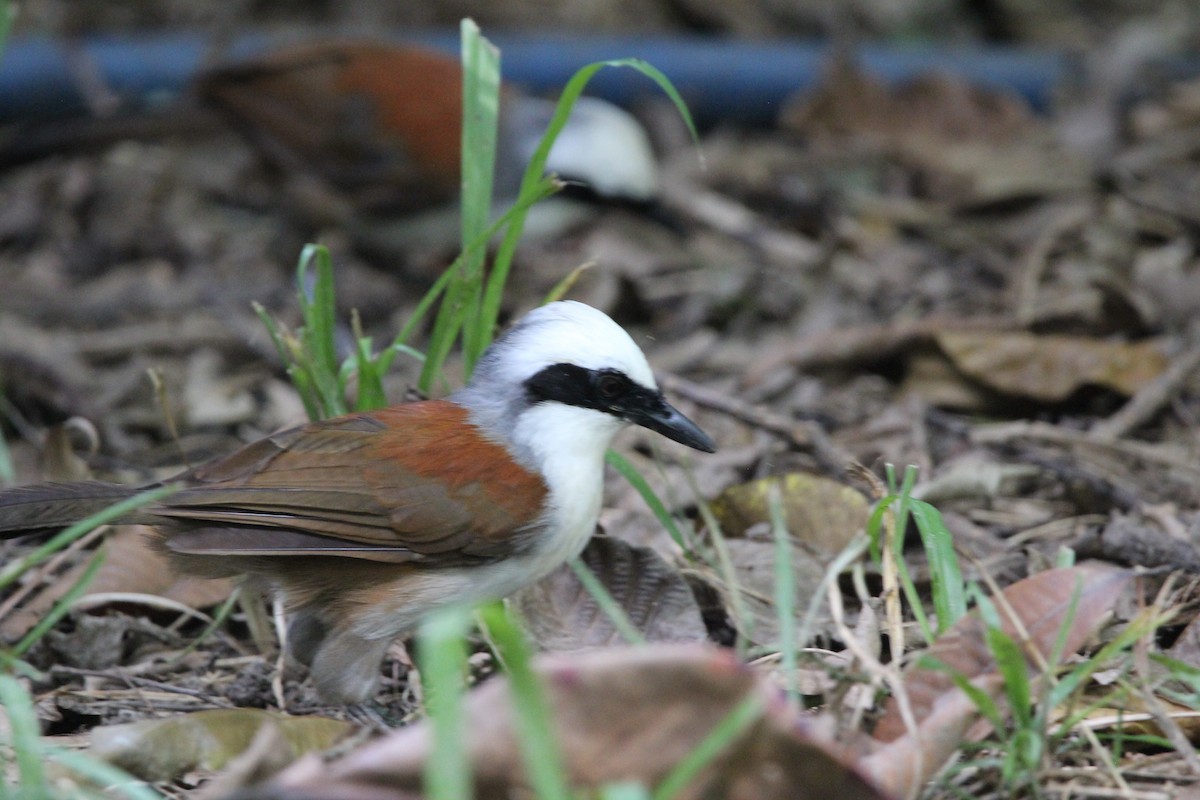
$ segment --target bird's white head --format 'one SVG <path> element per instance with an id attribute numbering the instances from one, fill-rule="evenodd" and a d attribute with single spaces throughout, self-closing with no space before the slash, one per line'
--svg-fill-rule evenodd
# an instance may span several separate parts
<path id="1" fill-rule="evenodd" d="M 469 384 L 451 398 L 468 408 L 474 421 L 490 434 L 502 438 L 535 463 L 543 463 L 546 450 L 576 449 L 600 459 L 617 431 L 629 424 L 641 425 L 691 447 L 710 452 L 716 449 L 711 439 L 663 398 L 645 357 L 628 333 L 603 312 L 576 301 L 553 302 L 528 313 L 484 353 Z"/>

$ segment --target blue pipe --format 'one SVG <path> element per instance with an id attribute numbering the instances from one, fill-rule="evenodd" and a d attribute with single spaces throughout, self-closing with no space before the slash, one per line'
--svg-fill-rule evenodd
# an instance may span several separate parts
<path id="1" fill-rule="evenodd" d="M 488 36 L 502 50 L 502 68 L 506 79 L 540 93 L 555 94 L 577 68 L 593 61 L 636 56 L 649 62 L 671 78 L 701 124 L 726 119 L 753 125 L 769 125 L 792 93 L 813 88 L 820 79 L 830 45 L 794 40 L 755 42 L 696 37 L 547 35 L 497 33 Z M 949 71 L 979 85 L 1005 88 L 1024 96 L 1037 110 L 1048 107 L 1052 91 L 1068 74 L 1069 60 L 1054 52 L 1010 49 L 936 49 L 865 45 L 856 54 L 865 70 L 888 82 L 902 82 L 929 70 Z M 207 37 L 189 32 L 151 35 L 95 37 L 81 41 L 77 46 L 129 108 L 151 108 L 165 104 L 185 89 L 210 46 Z M 84 100 L 69 69 L 65 43 L 45 38 L 14 37 L 0 56 L 0 122 L 67 117 L 84 113 Z M 588 92 L 626 106 L 659 93 L 652 81 L 631 69 L 600 71 L 589 84 Z M 394 36 L 394 40 L 419 43 L 457 55 L 459 44 L 457 34 L 447 32 Z M 224 55 L 229 59 L 249 56 L 266 51 L 273 41 L 260 33 L 239 37 Z"/>

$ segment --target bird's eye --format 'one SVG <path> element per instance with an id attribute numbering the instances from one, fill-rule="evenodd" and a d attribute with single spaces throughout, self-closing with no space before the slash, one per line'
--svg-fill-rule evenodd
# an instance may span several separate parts
<path id="1" fill-rule="evenodd" d="M 621 394 L 624 388 L 624 382 L 619 376 L 612 374 L 603 374 L 598 377 L 596 384 L 596 389 L 600 396 L 605 399 L 610 400 Z"/>

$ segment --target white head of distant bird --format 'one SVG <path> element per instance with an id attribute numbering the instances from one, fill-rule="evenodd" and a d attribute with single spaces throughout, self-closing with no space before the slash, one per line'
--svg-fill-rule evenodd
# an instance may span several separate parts
<path id="1" fill-rule="evenodd" d="M 645 202 L 656 198 L 659 191 L 658 165 L 649 136 L 638 120 L 621 108 L 600 98 L 579 97 L 549 154 L 545 170 L 566 180 L 581 182 L 603 197 Z M 525 98 L 509 112 L 513 130 L 517 131 L 517 151 L 522 163 L 528 163 L 540 141 L 554 111 L 554 103 L 538 98 Z"/>

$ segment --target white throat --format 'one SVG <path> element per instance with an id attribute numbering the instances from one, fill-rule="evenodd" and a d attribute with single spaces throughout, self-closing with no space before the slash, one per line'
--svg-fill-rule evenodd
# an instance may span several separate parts
<path id="1" fill-rule="evenodd" d="M 555 533 L 539 547 L 538 558 L 548 565 L 546 571 L 561 562 L 579 554 L 592 534 L 599 514 L 603 487 L 604 456 L 614 437 L 625 424 L 611 415 L 579 407 L 550 402 L 531 406 L 521 413 L 511 433 L 511 440 L 543 476 L 549 489 L 548 523 Z"/>

